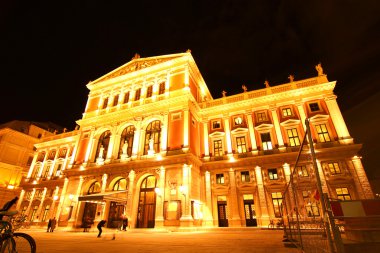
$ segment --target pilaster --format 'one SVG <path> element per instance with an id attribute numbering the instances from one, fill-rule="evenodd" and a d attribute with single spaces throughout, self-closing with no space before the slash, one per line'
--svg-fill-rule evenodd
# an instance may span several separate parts
<path id="1" fill-rule="evenodd" d="M 269 222 L 269 218 L 268 209 L 265 191 L 263 181 L 261 167 L 257 166 L 256 165 L 255 170 L 257 185 L 257 190 L 259 199 L 259 203 L 261 214 L 260 221 L 259 221 L 261 226 L 264 226 L 268 224 Z"/>
<path id="2" fill-rule="evenodd" d="M 359 198 L 372 199 L 374 198 L 374 195 L 371 187 L 369 182 L 362 164 L 361 159 L 360 157 L 355 156 L 352 160 L 356 173 L 357 177 L 354 177 L 355 182 L 356 181 L 358 180 L 360 182 L 358 182 L 361 186 L 363 190 L 364 196 L 359 196 Z"/>
<path id="3" fill-rule="evenodd" d="M 229 226 L 234 227 L 241 227 L 241 220 L 239 214 L 238 199 L 236 185 L 236 181 L 235 172 L 231 167 L 229 171 L 230 185 L 230 202 L 231 220 L 229 220 Z"/>

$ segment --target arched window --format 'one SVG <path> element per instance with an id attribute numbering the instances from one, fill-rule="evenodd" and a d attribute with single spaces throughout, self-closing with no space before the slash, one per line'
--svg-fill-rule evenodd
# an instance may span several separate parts
<path id="1" fill-rule="evenodd" d="M 117 181 L 116 182 L 114 185 L 112 190 L 114 191 L 118 191 L 127 190 L 127 180 L 124 178 L 122 178 Z"/>
<path id="2" fill-rule="evenodd" d="M 156 187 L 156 180 L 155 176 L 148 176 L 142 181 L 141 185 L 141 189 L 152 189 Z"/>
<path id="3" fill-rule="evenodd" d="M 96 181 L 92 183 L 88 190 L 87 194 L 91 194 L 100 193 L 101 191 L 101 187 L 99 182 L 97 181 Z"/>
<path id="4" fill-rule="evenodd" d="M 94 160 L 96 160 L 97 157 L 99 157 L 99 154 L 101 150 L 101 147 L 103 147 L 102 152 L 103 150 L 102 158 L 106 158 L 104 157 L 106 156 L 109 144 L 111 135 L 111 132 L 108 130 L 107 130 L 100 136 L 97 148 L 96 155 Z"/>
<path id="5" fill-rule="evenodd" d="M 135 127 L 133 126 L 127 126 L 123 131 L 121 135 L 121 137 L 119 149 L 119 153 L 118 157 L 120 158 L 123 153 L 123 146 L 125 142 L 127 146 L 127 153 L 129 157 L 132 155 L 132 151 L 134 135 Z"/>
<path id="6" fill-rule="evenodd" d="M 161 126 L 161 122 L 158 120 L 152 122 L 147 126 L 146 131 L 145 138 L 144 151 L 144 155 L 148 154 L 149 147 L 149 143 L 152 138 L 153 142 L 153 149 L 155 153 L 159 152 L 160 150 L 160 142 Z"/>

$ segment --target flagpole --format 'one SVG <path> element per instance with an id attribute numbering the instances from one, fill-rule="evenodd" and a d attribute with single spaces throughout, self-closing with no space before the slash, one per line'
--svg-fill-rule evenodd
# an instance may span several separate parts
<path id="1" fill-rule="evenodd" d="M 327 234 L 327 237 L 329 242 L 330 252 L 334 252 L 333 242 L 332 242 L 329 224 L 328 220 L 328 216 L 325 204 L 326 204 L 325 199 L 325 197 L 322 191 L 322 186 L 318 168 L 315 154 L 314 145 L 310 129 L 309 121 L 309 117 L 305 119 L 306 130 L 308 138 L 313 164 L 314 169 L 317 181 L 317 189 L 319 193 L 321 199 L 322 213 L 323 222 L 324 222 Z"/>

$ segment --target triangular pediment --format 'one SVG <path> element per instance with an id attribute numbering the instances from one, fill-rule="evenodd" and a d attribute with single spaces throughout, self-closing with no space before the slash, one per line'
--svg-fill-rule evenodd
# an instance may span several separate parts
<path id="1" fill-rule="evenodd" d="M 231 133 L 235 134 L 244 133 L 248 132 L 248 129 L 246 128 L 239 128 L 241 127 L 237 128 L 231 131 Z"/>
<path id="2" fill-rule="evenodd" d="M 255 130 L 259 131 L 261 130 L 265 130 L 269 129 L 273 127 L 273 124 L 269 124 L 263 123 L 265 124 L 262 124 L 258 126 L 255 127 Z"/>
<path id="3" fill-rule="evenodd" d="M 298 125 L 300 122 L 300 120 L 296 119 L 289 119 L 285 121 L 280 123 L 280 125 L 285 127 L 288 126 Z"/>
<path id="4" fill-rule="evenodd" d="M 326 122 L 328 120 L 329 116 L 330 115 L 326 115 L 318 114 L 316 115 L 315 115 L 312 117 L 310 117 L 310 122 L 314 122 L 312 123 L 319 122 Z"/>
<path id="5" fill-rule="evenodd" d="M 214 132 L 208 135 L 211 137 L 222 137 L 226 134 L 223 132 L 215 131 L 217 132 Z"/>
<path id="6" fill-rule="evenodd" d="M 172 60 L 181 57 L 185 55 L 185 53 L 181 53 L 179 54 L 174 54 L 161 56 L 144 58 L 140 58 L 140 55 L 136 54 L 132 59 L 131 61 L 116 69 L 112 71 L 92 82 L 92 84 L 98 83 L 101 82 L 117 77 L 125 75 L 129 73 L 135 72 L 140 70 L 143 69 L 154 66 L 158 64 Z"/>

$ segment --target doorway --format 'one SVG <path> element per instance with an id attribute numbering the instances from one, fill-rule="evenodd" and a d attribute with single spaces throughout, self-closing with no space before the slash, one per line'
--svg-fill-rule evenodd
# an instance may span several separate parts
<path id="1" fill-rule="evenodd" d="M 155 224 L 156 195 L 155 191 L 156 183 L 156 178 L 153 176 L 148 176 L 142 181 L 140 189 L 139 203 L 138 207 L 136 228 L 154 228 Z"/>
<path id="2" fill-rule="evenodd" d="M 219 201 L 217 202 L 218 210 L 218 223 L 219 227 L 228 227 L 227 207 L 227 202 L 225 201 Z"/>
<path id="3" fill-rule="evenodd" d="M 123 216 L 122 218 L 124 211 L 124 207 L 125 207 L 123 203 L 113 202 L 113 200 L 110 204 L 107 226 L 109 228 L 120 228 L 122 224 Z"/>
<path id="4" fill-rule="evenodd" d="M 247 227 L 252 226 L 257 226 L 257 222 L 255 209 L 254 202 L 253 200 L 244 200 L 244 209 L 246 221 L 246 225 Z"/>

